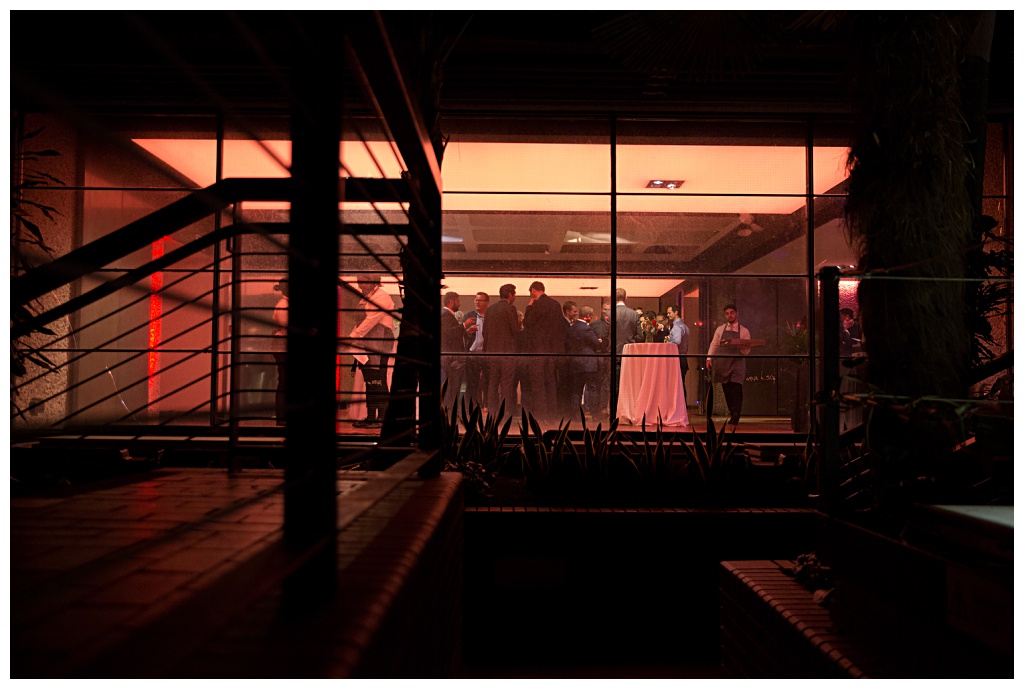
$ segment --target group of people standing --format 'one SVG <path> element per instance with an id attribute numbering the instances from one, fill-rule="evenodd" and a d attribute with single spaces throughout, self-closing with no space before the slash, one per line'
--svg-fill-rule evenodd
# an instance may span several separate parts
<path id="1" fill-rule="evenodd" d="M 595 320 L 592 308 L 569 301 L 560 304 L 546 293 L 543 282 L 535 281 L 529 287 L 530 300 L 523 313 L 516 309 L 517 288 L 511 283 L 499 287 L 498 300 L 492 305 L 487 292 L 476 293 L 474 300 L 475 309 L 458 318 L 462 299 L 456 291 L 444 294 L 441 319 L 442 379 L 448 379 L 444 403 L 450 408 L 458 402 L 461 386 L 466 383 L 465 398 L 494 413 L 504 401 L 506 413 L 517 414 L 521 405 L 543 423 L 554 423 L 563 418 L 575 418 L 582 403 L 584 410 L 593 414 L 607 413 L 607 394 L 601 395 L 600 388 L 607 390 L 607 376 L 601 377 L 602 366 L 607 367 L 598 355 L 606 353 L 609 345 L 610 312 Z"/>
<path id="2" fill-rule="evenodd" d="M 516 285 L 504 283 L 493 306 L 488 293 L 479 291 L 474 297 L 474 309 L 462 315 L 460 294 L 451 291 L 444 295 L 441 317 L 442 380 L 449 381 L 444 400 L 449 409 L 457 402 L 464 382 L 466 399 L 495 413 L 504 401 L 506 414 L 518 415 L 520 405 L 547 426 L 578 417 L 580 408 L 595 417 L 609 414 L 610 368 L 607 356 L 612 342 L 612 313 L 609 302 L 603 302 L 601 314 L 570 300 L 560 304 L 546 293 L 544 283 L 535 280 L 529 287 L 530 301 L 522 312 L 516 308 Z M 363 314 L 346 339 L 366 382 L 367 417 L 353 425 L 380 428 L 388 402 L 387 371 L 393 343 L 393 301 L 381 287 L 379 275 L 360 275 L 357 284 L 361 297 L 357 309 Z M 678 306 L 670 305 L 661 319 L 655 314 L 626 306 L 626 290 L 618 288 L 615 307 L 616 377 L 625 345 L 646 341 L 644 321 L 656 323 L 650 341 L 671 343 L 677 346 L 684 398 L 690 335 Z M 750 332 L 739 323 L 735 304 L 725 305 L 725 321 L 713 334 L 705 363 L 714 382 L 722 385 L 732 424 L 738 423 L 743 402 L 744 358 L 750 347 L 735 347 L 740 356 L 724 356 L 721 348 L 733 339 L 750 340 Z M 274 310 L 275 340 L 284 343 L 288 321 L 288 283 L 284 278 L 274 287 L 282 296 Z M 275 414 L 280 425 L 285 421 L 285 357 L 283 345 L 274 352 L 279 371 Z M 849 309 L 843 309 L 844 354 L 859 348 L 860 332 Z"/>
<path id="3" fill-rule="evenodd" d="M 474 298 L 475 309 L 460 316 L 461 298 L 455 291 L 444 294 L 441 320 L 442 380 L 448 379 L 444 402 L 450 410 L 458 402 L 460 389 L 465 382 L 465 398 L 494 413 L 504 401 L 506 413 L 517 414 L 520 405 L 542 422 L 549 425 L 578 416 L 581 405 L 585 413 L 598 416 L 608 415 L 610 380 L 609 354 L 612 338 L 612 311 L 609 303 L 603 303 L 601 313 L 570 300 L 560 304 L 546 293 L 544 283 L 535 280 L 529 287 L 530 300 L 523 313 L 514 306 L 517 295 L 515 284 L 501 285 L 497 302 L 491 306 L 489 294 L 480 291 Z M 645 341 L 639 314 L 625 306 L 625 290 L 618 289 L 615 316 L 617 355 L 626 344 Z M 676 307 L 669 307 L 664 340 L 677 344 L 680 354 L 680 373 L 684 380 L 688 367 L 685 356 L 689 346 L 689 332 Z"/>
<path id="4" fill-rule="evenodd" d="M 513 305 L 516 290 L 503 285 L 499 293 L 500 300 L 491 308 L 489 294 L 485 292 L 477 293 L 474 299 L 475 309 L 465 314 L 461 312 L 461 296 L 455 292 L 448 292 L 444 295 L 441 316 L 441 370 L 442 380 L 448 379 L 444 402 L 450 409 L 458 398 L 463 382 L 467 383 L 467 396 L 484 406 L 488 400 L 488 388 L 492 377 L 497 381 L 515 375 L 514 362 L 475 356 L 483 351 L 486 340 L 483 331 L 485 324 L 489 325 L 489 352 L 516 351 L 517 334 L 520 329 L 518 312 Z M 465 356 L 463 352 L 473 352 L 472 356 Z"/>
<path id="5" fill-rule="evenodd" d="M 474 309 L 462 315 L 460 294 L 451 291 L 444 295 L 441 317 L 442 380 L 449 380 L 444 401 L 450 410 L 458 400 L 464 382 L 467 399 L 495 413 L 504 401 L 506 413 L 516 415 L 521 405 L 544 424 L 557 424 L 560 420 L 576 418 L 581 408 L 593 416 L 608 415 L 610 381 L 608 355 L 611 344 L 612 311 L 606 301 L 599 316 L 590 306 L 579 307 L 575 301 L 558 302 L 545 293 L 544 283 L 535 280 L 529 287 L 530 300 L 523 312 L 516 309 L 516 285 L 502 284 L 496 303 L 491 306 L 489 293 L 479 291 L 474 297 Z M 362 317 L 347 337 L 366 384 L 367 416 L 354 426 L 380 427 L 388 402 L 387 373 L 393 341 L 393 301 L 382 288 L 379 275 L 360 275 L 357 281 Z M 626 306 L 626 290 L 618 288 L 615 307 L 616 377 L 625 345 L 646 341 L 644 323 L 654 323 L 651 341 L 673 343 L 678 349 L 684 398 L 690 334 L 678 306 L 668 305 L 664 316 Z M 726 347 L 741 356 L 724 356 L 722 348 L 734 339 L 750 340 L 750 332 L 738 322 L 738 310 L 733 303 L 724 307 L 725 322 L 713 333 L 705 362 L 714 383 L 721 383 L 732 424 L 738 424 L 743 402 L 744 356 L 750 353 L 750 346 Z M 850 309 L 842 309 L 841 352 L 847 357 L 860 348 L 861 333 Z M 282 296 L 274 310 L 275 340 L 282 343 L 287 333 L 289 292 L 286 278 L 274 287 Z M 285 357 L 283 345 L 274 351 L 279 373 L 276 400 L 277 423 L 284 424 Z"/>

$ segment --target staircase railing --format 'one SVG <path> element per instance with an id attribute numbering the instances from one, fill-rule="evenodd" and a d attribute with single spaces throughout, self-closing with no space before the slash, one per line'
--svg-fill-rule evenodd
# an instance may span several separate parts
<path id="1" fill-rule="evenodd" d="M 48 391 L 17 404 L 11 421 L 21 439 L 57 434 L 95 435 L 102 432 L 141 437 L 156 433 L 189 437 L 227 431 L 231 447 L 237 447 L 241 437 L 274 425 L 273 344 L 272 303 L 247 304 L 241 295 L 254 283 L 276 281 L 279 275 L 262 271 L 255 279 L 243 264 L 259 252 L 239 250 L 243 236 L 286 236 L 292 231 L 289 223 L 236 223 L 210 232 L 141 265 L 131 268 L 67 301 L 13 324 L 12 338 L 48 331 L 47 325 L 76 315 L 77 327 L 47 338 L 28 351 L 36 361 L 59 361 L 16 382 L 11 391 L 16 397 L 40 388 Z M 200 191 L 12 281 L 12 304 L 27 304 L 87 275 L 94 279 L 110 271 L 104 268 L 208 215 L 247 200 L 288 200 L 289 180 L 230 179 Z M 190 321 L 170 334 L 141 346 L 129 346 L 173 318 Z M 346 187 L 359 200 L 386 180 L 346 180 Z M 347 226 L 346 233 L 390 234 L 407 227 L 391 225 Z M 183 268 L 222 242 L 228 249 L 221 259 L 203 260 L 199 267 Z M 338 394 L 342 407 L 366 402 L 363 393 L 349 391 Z M 63 412 L 42 422 L 34 420 L 40 411 L 63 400 Z M 270 242 L 281 264 L 285 259 L 284 242 Z M 176 302 L 171 308 L 153 311 L 154 300 Z M 198 396 L 196 386 L 209 381 L 209 395 Z M 374 254 L 376 260 L 395 260 L 398 256 Z M 165 281 L 151 279 L 165 272 L 175 276 Z M 230 277 L 220 285 L 212 276 L 218 273 Z M 366 344 L 348 343 L 346 352 Z M 89 334 L 90 346 L 83 346 L 82 335 Z M 354 261 L 358 255 L 350 252 L 341 256 Z M 400 179 L 390 189 L 405 188 Z M 352 288 L 341 279 L 339 290 Z M 174 358 L 173 362 L 158 362 L 160 357 Z M 150 279 L 150 289 L 139 285 Z"/>

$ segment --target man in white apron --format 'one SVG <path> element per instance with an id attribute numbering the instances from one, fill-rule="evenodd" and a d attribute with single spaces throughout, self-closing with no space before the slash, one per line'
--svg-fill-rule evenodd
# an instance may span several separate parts
<path id="1" fill-rule="evenodd" d="M 736 339 L 751 340 L 750 332 L 737 322 L 738 312 L 734 304 L 728 304 L 723 308 L 726 322 L 717 328 L 711 340 L 706 363 L 708 369 L 712 371 L 712 383 L 721 383 L 730 415 L 729 423 L 737 426 L 739 422 L 743 399 L 743 383 L 746 371 L 745 360 L 741 357 L 715 357 L 723 346 L 722 342 Z M 725 350 L 730 353 L 737 350 L 744 356 L 750 353 L 750 346 L 738 347 L 726 345 Z"/>

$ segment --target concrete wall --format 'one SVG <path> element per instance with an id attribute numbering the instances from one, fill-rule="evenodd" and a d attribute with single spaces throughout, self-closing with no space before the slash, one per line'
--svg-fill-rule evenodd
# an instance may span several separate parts
<path id="1" fill-rule="evenodd" d="M 32 348 L 44 347 L 56 341 L 54 352 L 49 350 L 42 353 L 59 369 L 51 373 L 31 362 L 27 362 L 27 375 L 13 382 L 23 387 L 12 393 L 12 405 L 28 410 L 24 418 L 12 414 L 12 428 L 45 427 L 64 417 L 68 408 L 68 399 L 64 392 L 68 385 L 68 353 L 64 349 L 68 347 L 71 322 L 67 317 L 46 325 L 55 335 L 33 334 L 24 340 Z M 54 183 L 48 188 L 26 191 L 23 196 L 26 201 L 42 204 L 53 209 L 51 221 L 40 211 L 31 212 L 30 218 L 39 228 L 52 254 L 22 243 L 21 247 L 31 265 L 40 265 L 69 252 L 76 244 L 77 194 Z M 25 149 L 38 151 L 50 149 L 61 155 L 41 157 L 25 164 L 36 171 L 51 175 L 69 187 L 78 185 L 77 166 L 78 135 L 72 127 L 57 117 L 40 115 L 27 115 L 24 130 L 29 133 L 42 127 L 42 132 L 25 142 Z M 53 308 L 75 296 L 71 286 L 65 286 L 41 298 L 41 310 Z M 12 266 L 12 275 L 20 273 L 23 266 Z"/>

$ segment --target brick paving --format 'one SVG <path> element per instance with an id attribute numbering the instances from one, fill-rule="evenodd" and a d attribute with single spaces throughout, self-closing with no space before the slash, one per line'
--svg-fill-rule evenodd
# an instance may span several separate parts
<path id="1" fill-rule="evenodd" d="M 12 677 L 73 675 L 84 662 L 120 644 L 282 538 L 284 473 L 279 470 L 250 470 L 234 475 L 222 469 L 159 469 L 134 481 L 62 497 L 12 497 L 10 534 L 11 648 Z M 367 482 L 354 472 L 340 472 L 337 484 L 340 495 L 351 494 Z"/>
<path id="2" fill-rule="evenodd" d="M 134 483 L 58 498 L 21 497 L 11 499 L 11 623 L 13 676 L 60 675 L 62 669 L 130 634 L 137 624 L 190 595 L 190 583 L 222 565 L 245 548 L 272 536 L 276 525 L 249 521 L 241 508 L 249 504 L 280 506 L 282 472 L 256 472 L 231 477 L 225 471 L 201 470 L 185 472 L 162 470 Z M 201 545 L 206 546 L 193 563 L 187 554 Z"/>

